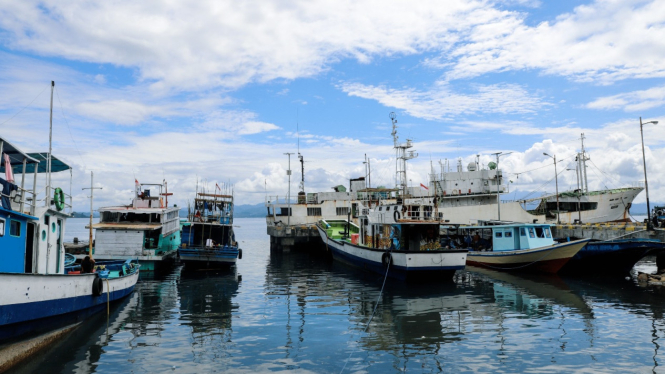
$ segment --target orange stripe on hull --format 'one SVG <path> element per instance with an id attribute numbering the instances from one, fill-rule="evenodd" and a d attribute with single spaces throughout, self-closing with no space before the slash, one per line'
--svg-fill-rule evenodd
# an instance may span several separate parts
<path id="1" fill-rule="evenodd" d="M 478 262 L 467 258 L 467 264 L 497 270 L 515 271 L 544 273 L 555 274 L 571 259 L 569 258 L 547 260 L 539 261 L 535 263 L 530 262 L 526 263 L 511 263 L 505 264 Z"/>

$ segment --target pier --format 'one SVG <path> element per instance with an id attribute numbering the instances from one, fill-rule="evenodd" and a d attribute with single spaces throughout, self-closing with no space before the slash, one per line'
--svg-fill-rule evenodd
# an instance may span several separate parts
<path id="1" fill-rule="evenodd" d="M 577 224 L 575 225 L 568 224 L 562 225 L 553 225 L 552 230 L 553 236 L 557 239 L 562 239 L 575 237 L 578 238 L 586 238 L 596 240 L 627 239 L 635 238 L 665 241 L 665 230 L 659 229 L 651 230 L 647 230 L 646 223 L 630 222 L 628 223 Z"/>
<path id="2" fill-rule="evenodd" d="M 293 249 L 302 247 L 313 248 L 318 248 L 321 244 L 318 231 L 314 225 L 293 225 L 289 226 L 285 225 L 279 225 L 267 226 L 267 233 L 270 237 L 270 247 L 271 251 L 280 251 L 287 252 Z"/>

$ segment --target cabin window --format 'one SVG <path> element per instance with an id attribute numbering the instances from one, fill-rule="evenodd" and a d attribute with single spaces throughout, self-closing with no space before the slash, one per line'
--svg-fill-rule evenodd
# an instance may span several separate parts
<path id="1" fill-rule="evenodd" d="M 525 228 L 520 228 L 520 235 L 522 236 L 526 236 L 526 232 Z"/>
<path id="2" fill-rule="evenodd" d="M 390 211 L 390 206 L 387 206 L 386 209 L 386 211 Z"/>
<path id="3" fill-rule="evenodd" d="M 508 231 L 506 231 L 504 236 L 507 238 L 508 238 L 512 237 L 512 232 Z"/>
<path id="4" fill-rule="evenodd" d="M 498 231 L 495 233 L 495 237 L 498 238 L 502 238 L 503 234 L 502 236 L 503 232 Z"/>
<path id="5" fill-rule="evenodd" d="M 340 216 L 344 216 L 348 215 L 349 211 L 349 208 L 347 207 L 337 207 L 336 210 L 336 215 Z"/>
<path id="6" fill-rule="evenodd" d="M 0 237 L 3 237 L 5 234 L 5 221 L 4 219 L 0 219 Z"/>
<path id="7" fill-rule="evenodd" d="M 529 237 L 531 238 L 535 238 L 534 228 L 533 227 L 529 227 Z"/>
<path id="8" fill-rule="evenodd" d="M 10 223 L 10 235 L 13 236 L 20 237 L 21 235 L 21 222 L 19 221 L 11 220 Z"/>
<path id="9" fill-rule="evenodd" d="M 382 207 L 379 207 L 379 211 L 382 211 Z"/>
<path id="10" fill-rule="evenodd" d="M 321 208 L 307 208 L 307 215 L 310 216 L 320 216 L 322 215 L 321 210 Z"/>
<path id="11" fill-rule="evenodd" d="M 540 238 L 545 238 L 545 234 L 544 229 L 543 227 L 536 227 L 535 229 L 537 237 Z"/>
<path id="12" fill-rule="evenodd" d="M 547 238 L 551 238 L 551 233 L 550 228 L 545 228 L 545 233 Z"/>

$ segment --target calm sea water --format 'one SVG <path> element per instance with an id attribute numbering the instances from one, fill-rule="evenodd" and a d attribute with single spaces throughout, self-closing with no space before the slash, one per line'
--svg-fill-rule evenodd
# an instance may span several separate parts
<path id="1" fill-rule="evenodd" d="M 447 373 L 470 372 L 505 373 L 665 373 L 663 354 L 665 291 L 658 287 L 640 287 L 631 279 L 519 276 L 477 269 L 460 272 L 451 283 L 407 285 L 389 280 L 381 294 L 383 277 L 355 270 L 307 253 L 270 254 L 264 219 L 236 219 L 236 235 L 243 249 L 243 258 L 232 271 L 212 273 L 186 273 L 181 266 L 162 276 L 141 279 L 133 294 L 112 308 L 109 318 L 103 313 L 85 321 L 74 333 L 26 365 L 13 372 L 94 373 L 260 373 L 285 372 L 308 373 Z M 656 270 L 652 261 L 639 263 L 640 270 Z M 73 232 L 76 219 L 68 227 Z"/>

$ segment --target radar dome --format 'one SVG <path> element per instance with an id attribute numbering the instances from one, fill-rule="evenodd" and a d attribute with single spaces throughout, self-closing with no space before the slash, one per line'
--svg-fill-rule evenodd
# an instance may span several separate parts
<path id="1" fill-rule="evenodd" d="M 468 171 L 476 171 L 476 163 L 474 162 L 470 162 L 467 167 Z"/>
<path id="2" fill-rule="evenodd" d="M 497 166 L 495 162 L 489 162 L 488 167 L 489 165 L 490 170 L 495 170 Z"/>

